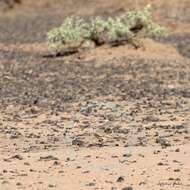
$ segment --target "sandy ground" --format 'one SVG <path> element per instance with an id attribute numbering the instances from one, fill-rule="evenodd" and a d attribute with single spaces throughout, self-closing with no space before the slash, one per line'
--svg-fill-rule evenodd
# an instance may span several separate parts
<path id="1" fill-rule="evenodd" d="M 159 1 L 142 1 L 142 4 L 133 1 L 102 1 L 101 7 L 92 1 L 87 1 L 84 7 L 84 1 L 56 1 L 52 4 L 49 0 L 35 2 L 28 0 L 24 1 L 20 4 L 15 4 L 12 9 L 0 14 L 1 25 L 0 30 L 0 190 L 30 189 L 39 190 L 55 189 L 60 190 L 101 190 L 190 190 L 190 184 L 190 78 L 190 37 L 189 22 L 190 18 L 186 8 L 190 3 L 185 0 L 181 1 L 173 0 L 171 9 L 171 2 Z M 65 16 L 75 14 L 91 15 L 98 14 L 115 14 L 129 8 L 138 7 L 150 2 L 154 4 L 155 12 L 154 17 L 161 23 L 170 27 L 171 31 L 167 37 L 154 41 L 150 39 L 143 39 L 144 48 L 136 50 L 129 46 L 123 46 L 112 48 L 105 46 L 77 54 L 65 57 L 55 57 L 48 51 L 45 34 L 49 29 L 60 24 Z M 169 8 L 172 14 L 167 13 Z"/>
<path id="2" fill-rule="evenodd" d="M 11 155 L 2 155 L 4 160 L 0 162 L 3 170 L 1 176 L 2 180 L 2 189 L 29 189 L 77 189 L 81 190 L 86 189 L 143 189 L 167 189 L 174 190 L 172 189 L 188 190 L 190 187 L 190 182 L 189 163 L 190 151 L 189 144 L 186 145 L 174 146 L 164 149 L 157 147 L 125 147 L 127 148 L 117 147 L 90 148 L 66 148 L 49 151 L 26 153 L 22 153 Z"/>

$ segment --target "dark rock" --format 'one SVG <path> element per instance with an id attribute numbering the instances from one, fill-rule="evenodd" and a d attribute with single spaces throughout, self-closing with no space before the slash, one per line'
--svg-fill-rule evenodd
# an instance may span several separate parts
<path id="1" fill-rule="evenodd" d="M 12 156 L 12 160 L 13 159 L 23 160 L 23 157 L 19 155 L 14 155 L 16 156 Z"/>
<path id="2" fill-rule="evenodd" d="M 19 186 L 23 185 L 19 182 L 15 185 Z"/>
<path id="3" fill-rule="evenodd" d="M 49 156 L 43 156 L 45 157 L 41 156 L 39 160 L 40 161 L 44 160 L 47 161 L 53 160 L 57 160 L 59 159 L 51 155 L 47 155 Z"/>
<path id="4" fill-rule="evenodd" d="M 130 153 L 125 153 L 127 154 L 123 154 L 123 158 L 124 157 L 128 158 L 132 156 L 132 154 Z"/>
<path id="5" fill-rule="evenodd" d="M 123 182 L 125 180 L 123 176 L 119 176 L 121 177 L 118 177 L 117 182 Z"/>
<path id="6" fill-rule="evenodd" d="M 133 190 L 133 189 L 130 185 L 129 187 L 125 187 L 120 190 Z"/>
<path id="7" fill-rule="evenodd" d="M 167 147 L 172 145 L 165 139 L 161 137 L 159 137 L 156 139 L 156 143 L 160 144 L 162 147 Z"/>
<path id="8" fill-rule="evenodd" d="M 78 139 L 74 139 L 72 142 L 72 145 L 76 145 L 81 147 L 84 146 L 84 141 Z"/>
<path id="9" fill-rule="evenodd" d="M 89 182 L 91 183 L 86 184 L 86 186 L 95 186 L 97 184 L 93 182 Z"/>

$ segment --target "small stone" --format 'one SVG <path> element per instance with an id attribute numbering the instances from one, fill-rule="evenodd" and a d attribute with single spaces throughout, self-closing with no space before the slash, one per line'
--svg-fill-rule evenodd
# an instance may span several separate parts
<path id="1" fill-rule="evenodd" d="M 28 162 L 24 162 L 24 166 L 25 165 L 29 166 L 30 164 Z"/>
<path id="2" fill-rule="evenodd" d="M 142 180 L 139 184 L 139 186 L 147 184 L 143 181 Z"/>
<path id="3" fill-rule="evenodd" d="M 23 157 L 19 155 L 16 155 L 11 157 L 14 159 L 23 160 Z"/>
<path id="4" fill-rule="evenodd" d="M 80 147 L 84 146 L 84 141 L 77 139 L 76 139 L 72 141 L 72 145 L 76 145 Z"/>
<path id="5" fill-rule="evenodd" d="M 86 184 L 86 186 L 95 186 L 97 184 L 93 182 L 89 182 L 91 183 Z"/>
<path id="6" fill-rule="evenodd" d="M 3 161 L 6 162 L 11 162 L 11 160 L 6 158 L 4 158 Z"/>
<path id="7" fill-rule="evenodd" d="M 132 156 L 132 154 L 131 153 L 127 153 L 123 155 L 123 157 L 127 157 L 128 158 Z"/>
<path id="8" fill-rule="evenodd" d="M 28 170 L 31 172 L 36 172 L 36 170 L 30 169 Z"/>
<path id="9" fill-rule="evenodd" d="M 159 136 L 156 140 L 156 143 L 161 145 L 163 147 L 168 147 L 172 145 L 167 141 L 167 140 L 160 137 Z"/>
<path id="10" fill-rule="evenodd" d="M 81 172 L 84 173 L 90 173 L 90 171 L 86 170 L 88 171 Z"/>
<path id="11" fill-rule="evenodd" d="M 117 182 L 123 182 L 125 180 L 123 176 L 119 176 L 121 177 L 118 177 Z"/>
<path id="12" fill-rule="evenodd" d="M 180 149 L 178 148 L 174 151 L 176 152 L 180 152 Z"/>
<path id="13" fill-rule="evenodd" d="M 44 161 L 57 160 L 58 160 L 58 158 L 51 155 L 47 155 L 49 156 L 41 156 L 39 160 L 40 161 L 44 160 Z"/>
<path id="14" fill-rule="evenodd" d="M 53 165 L 60 165 L 60 162 L 56 161 L 54 161 Z"/>
<path id="15" fill-rule="evenodd" d="M 19 186 L 23 185 L 19 182 L 15 185 Z"/>
<path id="16" fill-rule="evenodd" d="M 50 188 L 54 188 L 55 186 L 56 185 L 49 184 L 48 187 Z"/>
<path id="17" fill-rule="evenodd" d="M 156 165 L 161 166 L 165 165 L 161 162 L 160 162 Z"/>
<path id="18" fill-rule="evenodd" d="M 161 152 L 160 150 L 154 150 L 153 154 L 157 154 Z"/>
<path id="19" fill-rule="evenodd" d="M 133 189 L 130 185 L 129 187 L 125 187 L 120 190 L 133 190 Z"/>
<path id="20" fill-rule="evenodd" d="M 7 181 L 2 181 L 1 185 L 2 184 L 9 184 L 9 182 Z"/>

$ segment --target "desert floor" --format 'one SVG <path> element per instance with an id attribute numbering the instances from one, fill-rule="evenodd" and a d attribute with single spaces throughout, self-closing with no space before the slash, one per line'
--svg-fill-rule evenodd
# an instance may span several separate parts
<path id="1" fill-rule="evenodd" d="M 140 3 L 133 1 L 82 1 L 53 1 L 47 0 L 35 2 L 28 0 L 22 2 L 6 12 L 0 12 L 0 190 L 14 190 L 18 189 L 33 190 L 46 190 L 50 189 L 67 190 L 190 190 L 190 54 L 190 16 L 187 10 L 190 2 L 185 0 L 180 1 L 174 0 L 170 2 L 145 0 Z M 53 27 L 60 25 L 66 16 L 75 15 L 114 15 L 127 9 L 140 7 L 149 2 L 153 3 L 155 19 L 170 29 L 168 36 L 158 40 L 143 39 L 144 48 L 136 50 L 127 45 L 113 48 L 106 46 L 64 57 L 57 57 L 51 56 L 46 43 L 46 32 Z"/>

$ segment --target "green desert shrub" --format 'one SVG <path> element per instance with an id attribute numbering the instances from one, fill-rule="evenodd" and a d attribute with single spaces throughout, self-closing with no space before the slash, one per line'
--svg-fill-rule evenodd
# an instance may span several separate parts
<path id="1" fill-rule="evenodd" d="M 85 22 L 82 18 L 78 18 L 70 17 L 71 18 L 66 18 L 62 25 L 60 27 L 52 29 L 49 33 L 48 31 L 48 43 L 50 48 L 57 51 L 61 51 L 65 49 L 66 48 L 76 48 L 86 39 L 90 38 L 91 33 L 89 29 L 89 24 Z"/>
<path id="2" fill-rule="evenodd" d="M 48 44 L 51 49 L 56 52 L 76 51 L 81 48 L 83 44 L 87 41 L 92 41 L 97 45 L 101 45 L 106 43 L 111 44 L 115 42 L 119 44 L 120 42 L 133 43 L 133 39 L 148 37 L 157 37 L 161 36 L 165 34 L 165 29 L 154 22 L 152 18 L 151 10 L 151 6 L 147 5 L 143 10 L 131 11 L 116 17 L 109 17 L 105 19 L 101 17 L 92 18 L 86 22 L 83 18 L 76 17 L 72 17 L 66 18 L 62 25 L 60 27 L 52 29 L 47 35 L 48 39 Z"/>

